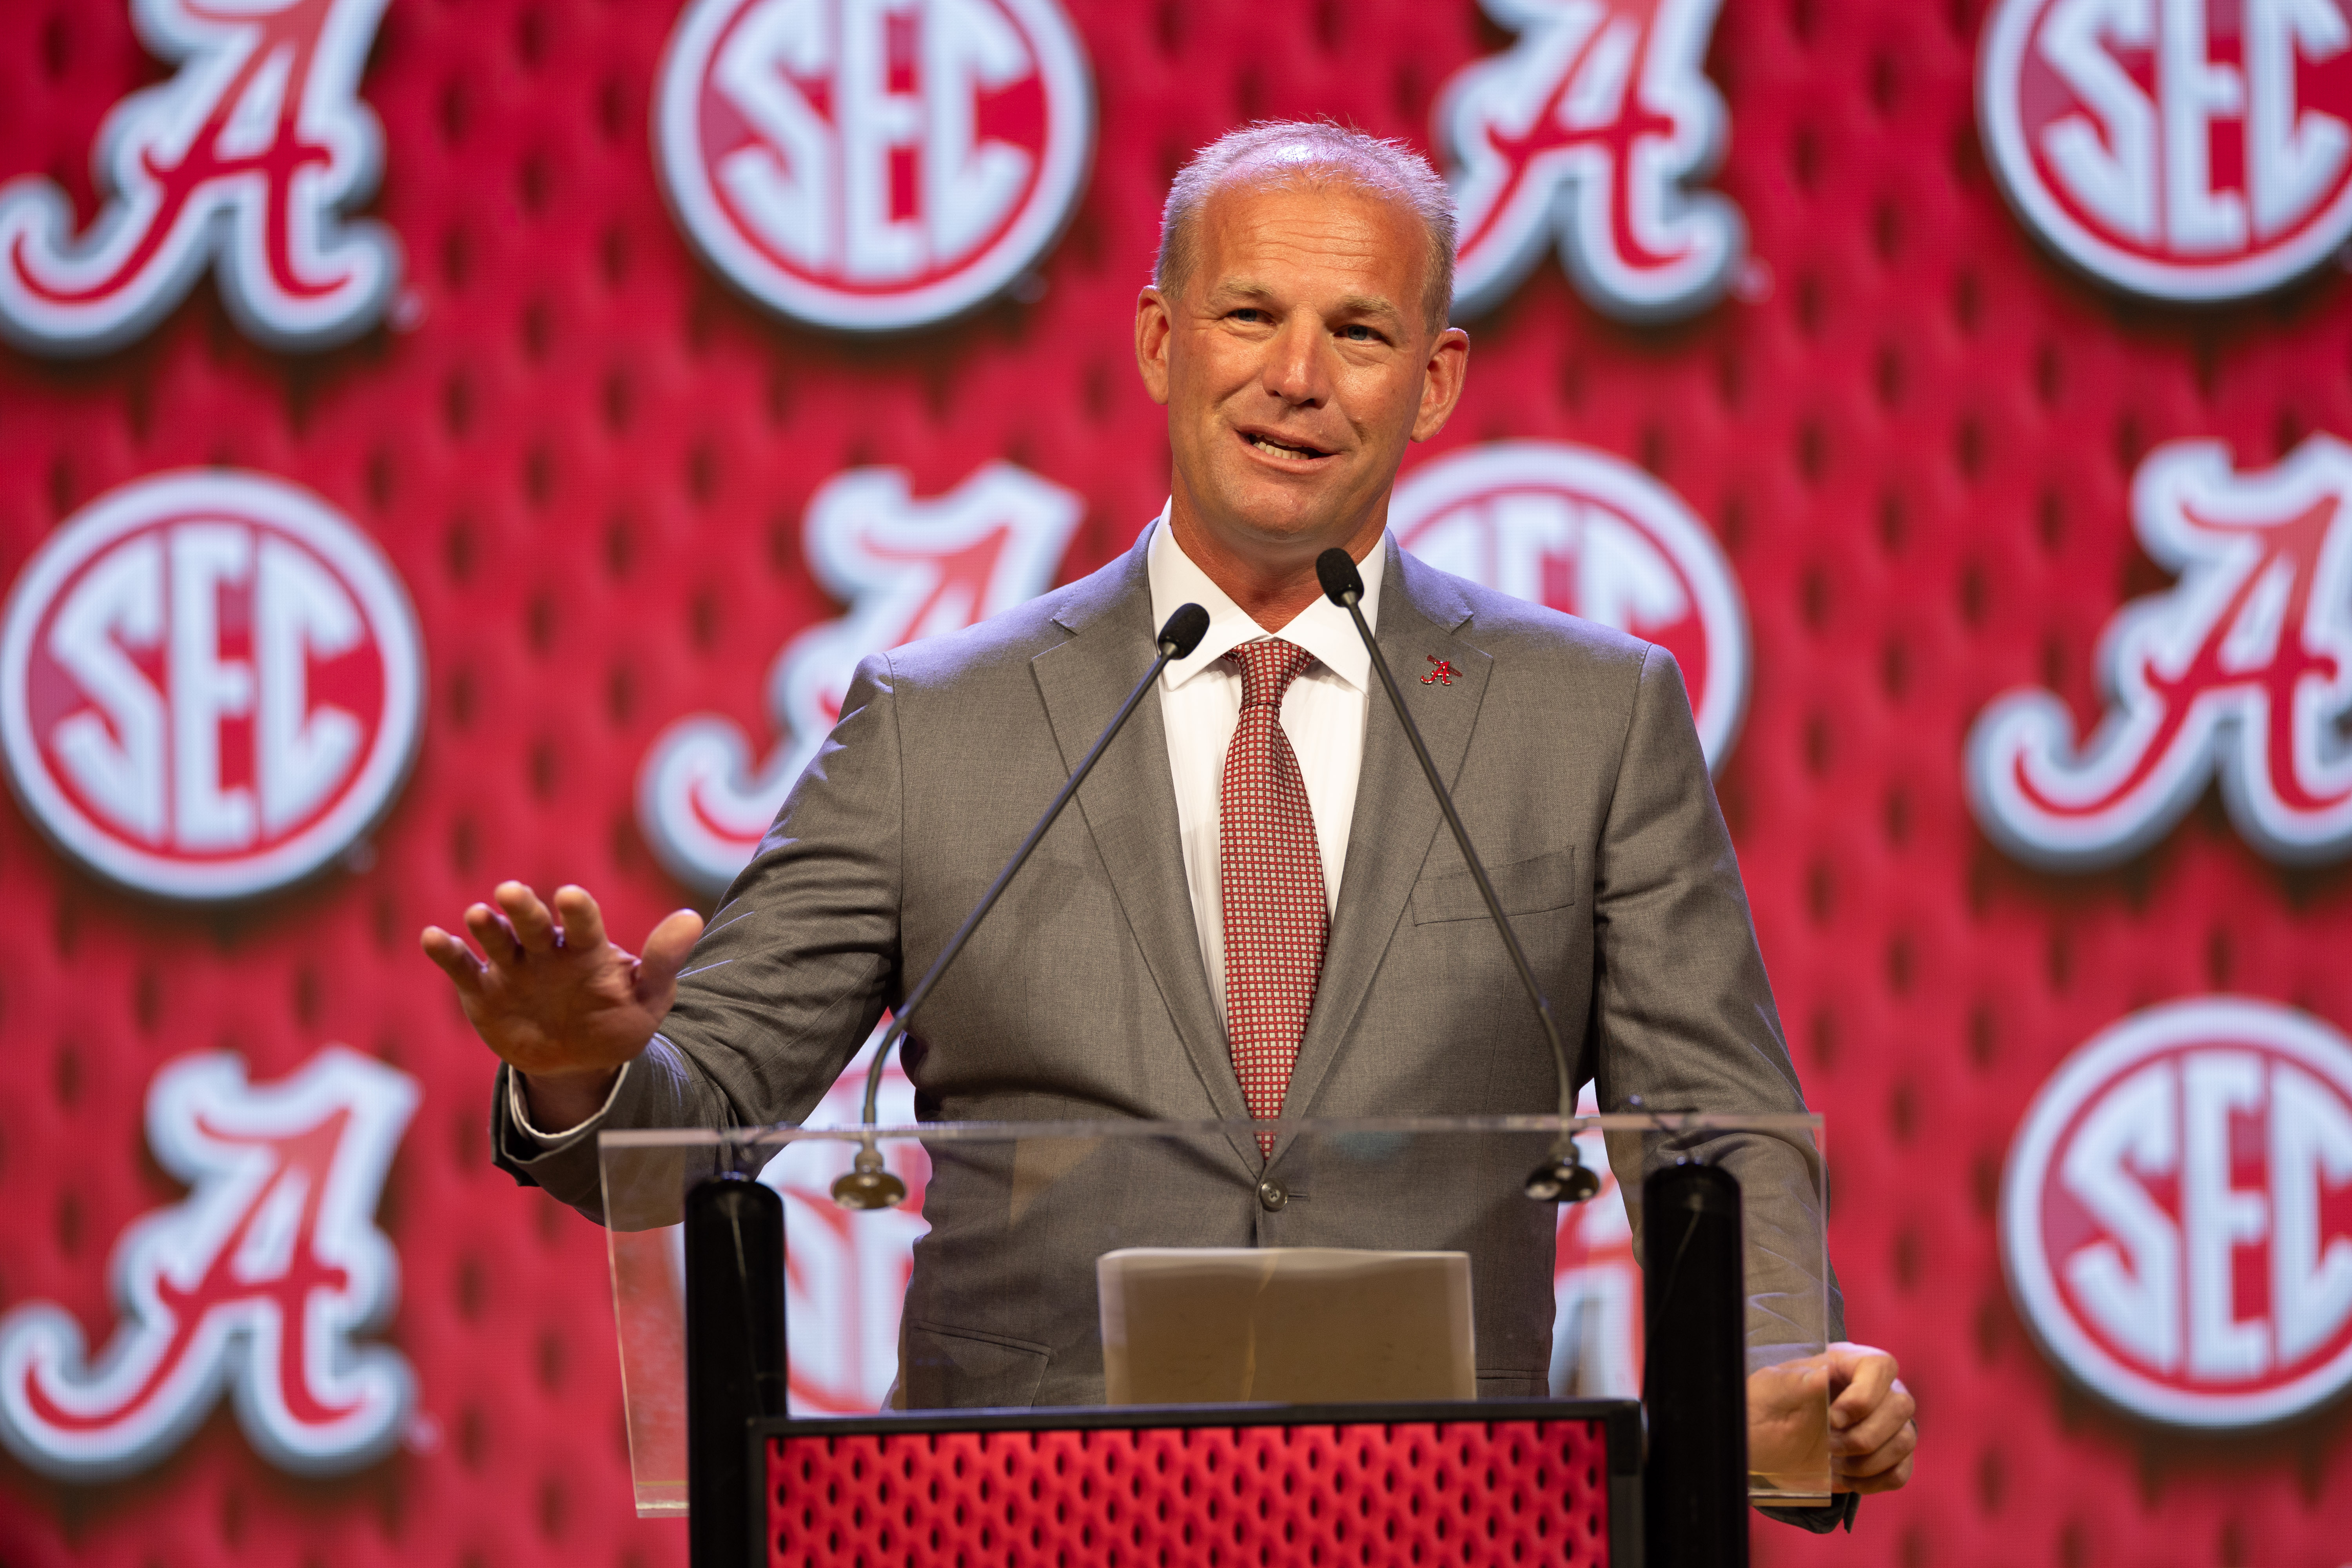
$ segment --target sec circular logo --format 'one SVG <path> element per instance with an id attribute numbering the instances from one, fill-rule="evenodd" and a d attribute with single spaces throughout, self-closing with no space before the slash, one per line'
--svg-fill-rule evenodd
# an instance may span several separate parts
<path id="1" fill-rule="evenodd" d="M 717 268 L 754 299 L 792 318 L 833 329 L 870 331 L 904 330 L 946 320 L 986 300 L 1030 268 L 1064 226 L 1091 161 L 1094 114 L 1088 69 L 1075 30 L 1053 0 L 693 0 L 667 44 L 655 111 L 656 158 L 673 209 L 693 242 Z"/>
<path id="2" fill-rule="evenodd" d="M 2352 236 L 2352 18 L 2340 0 L 2000 0 L 1979 52 L 1979 113 L 1992 164 L 2012 205 L 2044 240 L 2074 264 L 2123 289 L 2166 300 L 2217 302 L 2276 289 L 2336 253 Z"/>
<path id="3" fill-rule="evenodd" d="M 415 618 L 403 586 L 373 542 L 308 491 L 265 475 L 208 469 L 139 479 L 100 499 L 58 529 L 23 569 L 0 616 L 0 746 L 16 795 L 55 842 L 95 871 L 128 887 L 173 900 L 213 900 L 248 897 L 299 879 L 350 846 L 387 806 L 405 773 L 418 735 L 425 674 Z"/>
<path id="4" fill-rule="evenodd" d="M 1391 504 L 1391 525 L 1401 545 L 1433 565 L 1500 591 L 1622 630 L 1666 647 L 1676 658 L 1689 689 L 1697 731 L 1710 767 L 1718 767 L 1736 742 L 1748 695 L 1751 659 L 1744 602 L 1735 574 L 1706 526 L 1676 494 L 1642 469 L 1608 454 L 1562 442 L 1498 442 L 1472 447 L 1417 467 L 1399 483 Z"/>
<path id="5" fill-rule="evenodd" d="M 2038 1093 L 2009 1153 L 2001 1207 L 2003 1258 L 2016 1300 L 2043 1347 L 2083 1384 L 2126 1411 L 2155 1422 L 2194 1428 L 2236 1428 L 2275 1423 L 2316 1407 L 2352 1382 L 2352 1041 L 2314 1016 L 2267 1001 L 2213 996 L 2157 1006 L 2126 1018 L 2083 1046 Z"/>

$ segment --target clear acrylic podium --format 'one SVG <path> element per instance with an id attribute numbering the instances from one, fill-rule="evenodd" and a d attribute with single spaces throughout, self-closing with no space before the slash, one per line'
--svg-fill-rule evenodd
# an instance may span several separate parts
<path id="1" fill-rule="evenodd" d="M 1444 1561 L 1477 1562 L 1464 1531 L 1518 1531 L 1521 1561 L 1639 1563 L 1643 1462 L 1653 1489 L 1696 1486 L 1674 1466 L 1727 1474 L 1728 1494 L 1778 1508 L 1829 1503 L 1826 1217 L 1817 1116 L 1653 1115 L 1239 1123 L 1108 1121 L 603 1133 L 603 1190 L 636 1504 L 641 1514 L 677 1514 L 714 1493 L 688 1479 L 689 1434 L 722 1402 L 745 1426 L 741 1449 L 721 1458 L 742 1475 L 745 1562 L 928 1561 L 903 1539 L 975 1511 L 993 1532 L 965 1545 L 1004 1561 L 1147 1561 L 1145 1529 L 1174 1530 L 1166 1510 L 1199 1505 L 1191 1479 L 1153 1502 L 1141 1489 L 1177 1458 L 1204 1465 L 1203 1489 L 1221 1561 L 1359 1561 L 1359 1553 L 1287 1554 L 1248 1534 L 1369 1527 L 1454 1530 Z M 1647 1242 L 1642 1297 L 1648 1425 L 1621 1372 L 1615 1398 L 1591 1398 L 1572 1351 L 1592 1324 L 1560 1311 L 1562 1207 L 1527 1196 L 1528 1174 L 1559 1149 L 1565 1129 L 1598 1171 L 1603 1142 L 1644 1179 L 1627 1205 Z M 861 1155 L 907 1189 L 897 1206 L 853 1210 L 829 1194 Z M 1416 1482 L 1382 1445 L 1400 1442 L 1440 1469 Z M 1388 1491 L 1316 1501 L 1314 1486 L 1370 1487 L 1376 1471 Z M 1112 1466 L 1108 1478 L 1068 1479 L 1095 1462 Z"/>

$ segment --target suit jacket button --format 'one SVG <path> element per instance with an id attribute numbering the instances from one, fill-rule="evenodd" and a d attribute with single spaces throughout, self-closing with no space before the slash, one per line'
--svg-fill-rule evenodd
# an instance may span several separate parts
<path id="1" fill-rule="evenodd" d="M 1258 1194 L 1262 1206 L 1268 1211 L 1278 1211 L 1284 1208 L 1289 1200 L 1289 1194 L 1281 1184 L 1271 1179 L 1260 1182 Z"/>

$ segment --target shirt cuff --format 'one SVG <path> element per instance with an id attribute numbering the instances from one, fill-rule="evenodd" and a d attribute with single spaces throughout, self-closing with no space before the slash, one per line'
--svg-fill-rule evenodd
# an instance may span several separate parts
<path id="1" fill-rule="evenodd" d="M 529 1121 L 527 1098 L 523 1090 L 523 1074 L 510 1067 L 508 1072 L 509 1121 L 524 1135 L 545 1151 L 568 1143 L 604 1120 L 614 1106 L 632 1063 L 625 1063 L 616 1076 L 605 1100 L 593 1114 L 572 1128 L 553 1132 L 542 1131 Z"/>

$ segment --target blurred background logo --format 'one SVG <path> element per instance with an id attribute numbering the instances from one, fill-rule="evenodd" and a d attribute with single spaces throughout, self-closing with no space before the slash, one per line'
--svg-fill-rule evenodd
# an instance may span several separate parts
<path id="1" fill-rule="evenodd" d="M 1032 267 L 1064 226 L 1091 159 L 1094 112 L 1087 64 L 1076 33 L 1053 0 L 696 0 L 682 16 L 661 70 L 656 142 L 665 186 L 686 232 L 714 267 L 753 299 L 787 316 L 835 329 L 886 331 L 940 322 L 986 300 Z"/>
<path id="2" fill-rule="evenodd" d="M 2004 0 L 1984 34 L 1979 99 L 1985 140 L 2011 202 L 2042 239 L 2075 265 L 2118 288 L 2161 300 L 2213 300 L 2248 297 L 2283 285 L 2330 257 L 2352 236 L 2352 21 L 2336 0 Z"/>
<path id="3" fill-rule="evenodd" d="M 244 898 L 298 880 L 352 847 L 392 799 L 408 766 L 420 727 L 424 676 L 420 638 L 405 591 L 373 542 L 312 495 L 266 475 L 185 470 L 133 482 L 95 501 L 54 534 L 24 569 L 0 620 L 0 739 L 15 791 L 58 846 L 114 881 L 169 899 Z"/>
<path id="4" fill-rule="evenodd" d="M 2352 1239 L 2341 1235 L 2352 1176 L 2352 1041 L 2307 1014 L 2251 998 L 2205 997 L 2145 1009 L 2104 1031 L 2066 1060 L 2036 1097 L 2011 1149 L 2002 1199 L 2004 1260 L 2021 1311 L 2051 1354 L 2082 1384 L 2133 1414 L 2176 1426 L 2231 1428 L 2278 1422 L 2325 1403 L 2352 1380 Z"/>

